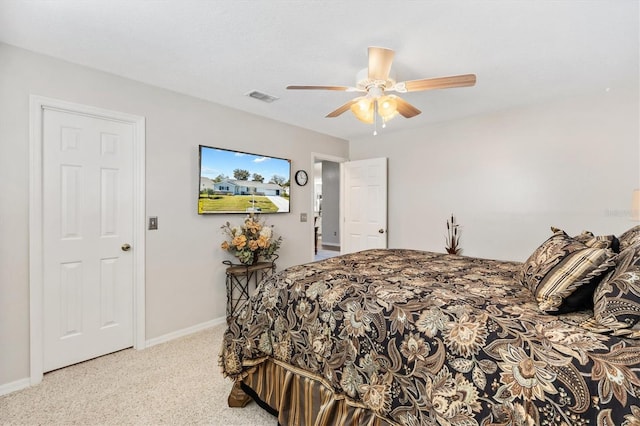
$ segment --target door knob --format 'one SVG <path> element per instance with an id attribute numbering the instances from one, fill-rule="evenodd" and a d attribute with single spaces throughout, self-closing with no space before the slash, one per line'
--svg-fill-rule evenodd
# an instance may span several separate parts
<path id="1" fill-rule="evenodd" d="M 381 234 L 385 233 L 384 232 L 384 228 L 383 230 L 382 228 L 377 231 Z"/>
<path id="2" fill-rule="evenodd" d="M 121 246 L 121 250 L 127 252 L 125 251 L 129 251 L 131 248 L 130 244 L 126 243 Z"/>

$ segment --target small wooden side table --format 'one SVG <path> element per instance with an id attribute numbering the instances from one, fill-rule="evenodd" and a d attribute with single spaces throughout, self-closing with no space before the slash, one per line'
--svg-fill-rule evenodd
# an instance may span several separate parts
<path id="1" fill-rule="evenodd" d="M 262 261 L 251 265 L 237 264 L 224 260 L 223 264 L 227 265 L 226 272 L 227 310 L 227 318 L 236 315 L 244 304 L 250 299 L 250 283 L 254 282 L 254 290 L 263 278 L 275 272 L 276 268 L 275 261 Z"/>

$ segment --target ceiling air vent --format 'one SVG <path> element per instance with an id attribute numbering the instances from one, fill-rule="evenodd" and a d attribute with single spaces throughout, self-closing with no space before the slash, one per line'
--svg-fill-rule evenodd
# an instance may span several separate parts
<path id="1" fill-rule="evenodd" d="M 274 101 L 280 99 L 276 97 L 256 90 L 254 90 L 246 94 L 248 96 L 253 98 L 267 103 L 271 103 Z"/>

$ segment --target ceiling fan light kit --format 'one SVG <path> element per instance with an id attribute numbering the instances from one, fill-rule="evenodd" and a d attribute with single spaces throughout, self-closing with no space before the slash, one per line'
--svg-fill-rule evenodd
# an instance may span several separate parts
<path id="1" fill-rule="evenodd" d="M 291 90 L 326 90 L 356 92 L 363 92 L 367 94 L 353 99 L 328 114 L 326 118 L 334 118 L 349 110 L 361 121 L 370 124 L 374 124 L 374 135 L 377 134 L 378 119 L 382 120 L 382 127 L 385 128 L 387 122 L 398 115 L 409 118 L 419 115 L 421 111 L 398 96 L 385 93 L 393 91 L 400 93 L 448 88 L 473 86 L 476 82 L 476 76 L 472 74 L 415 80 L 403 82 L 396 82 L 395 77 L 390 70 L 394 56 L 394 50 L 378 47 L 368 47 L 368 67 L 357 73 L 355 87 L 341 86 L 286 86 Z"/>

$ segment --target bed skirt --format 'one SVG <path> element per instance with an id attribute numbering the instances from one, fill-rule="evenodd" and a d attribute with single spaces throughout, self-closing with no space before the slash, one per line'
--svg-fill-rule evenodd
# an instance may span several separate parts
<path id="1" fill-rule="evenodd" d="M 338 424 L 344 424 L 368 426 L 390 426 L 394 424 L 378 416 L 366 407 L 342 396 L 336 395 L 323 379 L 314 376 L 304 371 L 270 358 L 266 358 L 263 362 L 251 368 L 247 375 L 242 378 L 240 385 L 245 392 L 253 397 L 262 406 L 277 417 L 279 425 L 322 426 L 332 426 Z"/>

